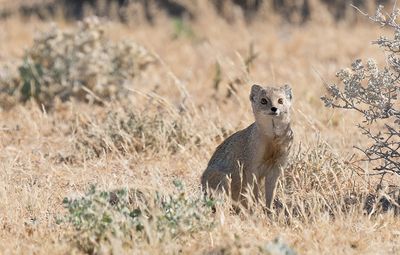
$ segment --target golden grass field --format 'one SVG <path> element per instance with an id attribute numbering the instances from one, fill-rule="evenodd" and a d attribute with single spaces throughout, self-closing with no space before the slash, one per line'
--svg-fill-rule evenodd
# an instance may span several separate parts
<path id="1" fill-rule="evenodd" d="M 230 25 L 207 9 L 200 18 L 190 24 L 191 33 L 175 36 L 176 29 L 170 19 L 162 17 L 153 25 L 144 24 L 127 26 L 116 22 L 104 21 L 107 36 L 114 40 L 131 39 L 142 45 L 155 55 L 157 61 L 132 83 L 128 101 L 107 102 L 102 106 L 73 101 L 62 103 L 58 101 L 53 109 L 48 111 L 31 101 L 0 112 L 0 254 L 79 254 L 85 252 L 76 245 L 77 231 L 67 223 L 58 224 L 56 219 L 68 213 L 62 202 L 65 197 L 81 197 L 94 183 L 100 191 L 124 188 L 155 191 L 165 194 L 176 193 L 173 182 L 176 178 L 184 183 L 185 194 L 190 197 L 201 197 L 200 176 L 214 150 L 226 135 L 248 126 L 253 120 L 248 96 L 252 83 L 271 85 L 291 84 L 294 93 L 293 118 L 295 144 L 291 162 L 280 181 L 277 197 L 283 207 L 300 212 L 296 214 L 279 213 L 270 217 L 259 208 L 253 213 L 233 213 L 226 204 L 218 204 L 216 214 L 206 214 L 215 221 L 215 227 L 209 230 L 200 230 L 190 234 L 160 238 L 132 239 L 130 244 L 122 244 L 116 240 L 100 243 L 97 254 L 269 254 L 263 247 L 278 237 L 299 254 L 400 254 L 400 218 L 392 212 L 367 214 L 364 209 L 364 197 L 375 192 L 378 177 L 366 175 L 373 169 L 366 163 L 350 163 L 361 157 L 352 146 L 367 144 L 355 125 L 361 120 L 355 113 L 325 108 L 319 97 L 324 95 L 324 81 L 337 82 L 335 74 L 340 68 L 348 67 L 355 58 L 375 58 L 380 63 L 384 63 L 384 52 L 370 42 L 382 35 L 391 33 L 367 21 L 349 24 L 333 22 L 321 16 L 302 26 L 288 25 L 276 20 L 266 21 L 257 20 L 250 24 L 239 21 Z M 26 20 L 16 17 L 0 21 L 0 64 L 17 66 L 26 48 L 31 46 L 36 33 L 48 29 L 49 23 L 34 19 Z M 107 130 L 114 126 L 118 134 L 117 120 L 128 118 L 130 110 L 139 116 L 136 121 L 144 126 L 134 139 L 121 132 L 122 139 L 127 139 L 127 150 L 117 149 L 107 138 Z M 93 156 L 92 152 L 99 142 L 95 139 L 101 139 L 110 149 Z M 59 26 L 66 29 L 76 26 L 73 22 L 54 19 Z M 246 71 L 245 62 L 252 48 L 257 55 Z M 221 71 L 219 89 L 214 88 L 217 61 Z M 157 236 L 157 230 L 151 226 L 147 228 L 148 236 Z M 229 83 L 235 83 L 235 91 L 228 97 Z M 393 176 L 388 184 L 398 183 L 398 177 Z M 111 113 L 116 115 L 115 122 L 107 118 Z M 155 115 L 162 123 L 151 121 Z"/>

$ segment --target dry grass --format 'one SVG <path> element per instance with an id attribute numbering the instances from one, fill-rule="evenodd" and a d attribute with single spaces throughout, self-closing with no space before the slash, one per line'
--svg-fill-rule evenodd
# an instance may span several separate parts
<path id="1" fill-rule="evenodd" d="M 127 102 L 111 102 L 99 107 L 78 102 L 57 103 L 52 111 L 46 112 L 32 102 L 0 112 L 0 238 L 0 251 L 5 254 L 60 254 L 81 252 L 70 238 L 80 233 L 66 223 L 57 224 L 57 219 L 68 213 L 62 205 L 63 197 L 81 197 L 93 183 L 101 190 L 128 188 L 157 191 L 163 194 L 177 194 L 172 181 L 178 179 L 183 181 L 187 199 L 200 197 L 199 178 L 216 146 L 227 134 L 244 127 L 252 122 L 248 93 L 252 83 L 272 84 L 291 83 L 294 91 L 293 122 L 297 145 L 290 164 L 279 186 L 276 216 L 267 216 L 259 207 L 254 214 L 233 214 L 227 205 L 217 204 L 217 214 L 212 214 L 216 223 L 212 230 L 200 230 L 191 234 L 152 239 L 132 238 L 131 248 L 113 241 L 99 252 L 132 252 L 136 254 L 268 254 L 265 247 L 272 240 L 279 237 L 300 254 L 400 254 L 400 219 L 392 212 L 367 214 L 364 209 L 364 201 L 367 195 L 374 192 L 377 180 L 363 175 L 369 171 L 368 165 L 362 165 L 363 171 L 358 170 L 347 162 L 353 152 L 352 145 L 365 142 L 354 126 L 358 118 L 352 114 L 325 109 L 319 98 L 325 92 L 320 76 L 329 81 L 334 81 L 334 73 L 357 57 L 374 57 L 382 63 L 384 54 L 368 42 L 387 32 L 368 24 L 353 26 L 326 24 L 314 22 L 302 27 L 295 27 L 259 22 L 246 26 L 239 22 L 230 26 L 208 11 L 205 16 L 189 26 L 192 33 L 177 33 L 177 28 L 167 18 L 152 26 L 127 27 L 117 23 L 107 23 L 107 34 L 115 40 L 130 38 L 145 46 L 157 56 L 159 64 L 138 77 Z M 33 20 L 28 23 L 15 19 L 0 22 L 1 33 L 0 38 L 0 63 L 12 65 L 23 54 L 23 48 L 29 46 L 37 29 L 45 29 L 49 25 Z M 246 61 L 252 43 L 257 56 L 246 71 Z M 220 86 L 215 90 L 216 62 L 221 67 Z M 156 204 L 148 210 L 159 210 Z M 131 119 L 135 125 L 127 125 Z"/>

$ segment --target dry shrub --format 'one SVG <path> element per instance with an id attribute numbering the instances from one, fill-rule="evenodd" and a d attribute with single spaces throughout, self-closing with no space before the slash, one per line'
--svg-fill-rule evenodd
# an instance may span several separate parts
<path id="1" fill-rule="evenodd" d="M 182 120 L 173 120 L 166 118 L 164 114 L 158 113 L 151 115 L 143 115 L 143 113 L 130 111 L 128 112 L 123 112 L 109 111 L 104 119 L 92 119 L 86 124 L 82 123 L 81 128 L 77 130 L 76 137 L 76 144 L 77 149 L 82 151 L 89 157 L 95 156 L 97 157 L 104 153 L 111 152 L 132 153 L 136 153 L 148 150 L 158 152 L 164 149 L 172 152 L 176 152 L 180 146 L 185 145 L 190 139 L 190 135 L 187 130 L 183 130 L 182 125 Z"/>
<path id="2" fill-rule="evenodd" d="M 66 32 L 54 27 L 49 31 L 40 35 L 36 38 L 32 47 L 26 51 L 23 61 L 19 68 L 19 76 L 12 79 L 2 79 L 2 88 L 0 92 L 17 97 L 21 102 L 33 98 L 40 104 L 47 106 L 52 106 L 54 98 L 59 98 L 63 101 L 73 98 L 81 101 L 101 103 L 103 100 L 118 99 L 124 98 L 128 93 L 125 87 L 134 85 L 134 80 L 154 59 L 150 53 L 136 43 L 125 41 L 114 43 L 105 36 L 103 27 L 97 18 L 93 17 L 84 20 L 75 31 Z"/>
<path id="3" fill-rule="evenodd" d="M 115 104 L 111 108 L 113 108 L 101 117 L 97 113 L 86 115 L 79 115 L 77 124 L 72 129 L 74 140 L 74 147 L 80 151 L 87 158 L 98 157 L 105 153 L 130 154 L 136 155 L 142 153 L 147 153 L 160 155 L 165 154 L 174 154 L 181 150 L 190 150 L 198 146 L 203 146 L 207 139 L 216 131 L 225 132 L 222 128 L 215 130 L 214 125 L 204 129 L 200 132 L 194 127 L 202 122 L 202 118 L 189 110 L 180 112 L 176 109 L 172 108 L 168 111 L 154 110 L 141 111 L 127 108 L 128 107 Z"/>
<path id="4" fill-rule="evenodd" d="M 358 212 L 362 214 L 371 213 L 373 207 L 377 212 L 382 201 L 367 201 L 372 196 L 376 196 L 375 191 L 365 176 L 360 176 L 354 167 L 333 152 L 327 143 L 320 140 L 318 143 L 305 148 L 301 146 L 297 149 L 292 158 L 289 165 L 279 183 L 277 194 L 277 198 L 275 202 L 276 217 L 285 222 L 295 219 L 305 222 L 314 222 L 324 215 L 333 218 L 351 213 Z"/>

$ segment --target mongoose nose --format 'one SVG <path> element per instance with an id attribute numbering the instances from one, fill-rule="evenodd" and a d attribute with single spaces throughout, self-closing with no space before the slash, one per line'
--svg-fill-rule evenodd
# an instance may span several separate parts
<path id="1" fill-rule="evenodd" d="M 272 112 L 276 112 L 277 110 L 277 108 L 276 107 L 272 107 L 271 110 Z"/>

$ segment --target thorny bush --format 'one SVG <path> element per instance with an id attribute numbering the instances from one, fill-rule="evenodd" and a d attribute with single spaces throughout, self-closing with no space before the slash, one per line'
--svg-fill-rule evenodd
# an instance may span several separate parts
<path id="1" fill-rule="evenodd" d="M 369 18 L 380 25 L 390 27 L 394 32 L 393 38 L 381 37 L 373 43 L 384 49 L 387 54 L 387 64 L 380 69 L 372 58 L 365 63 L 359 59 L 354 62 L 351 67 L 340 70 L 337 75 L 343 85 L 342 89 L 335 85 L 327 85 L 328 96 L 321 97 L 327 107 L 348 109 L 356 111 L 362 115 L 364 119 L 362 123 L 358 125 L 363 135 L 367 137 L 371 142 L 370 146 L 366 148 L 357 148 L 365 154 L 367 161 L 372 162 L 376 171 L 384 176 L 387 173 L 395 173 L 400 175 L 400 107 L 398 96 L 400 89 L 400 26 L 396 21 L 399 14 L 400 10 L 394 8 L 391 14 L 383 15 L 383 7 L 379 6 L 375 15 Z"/>

